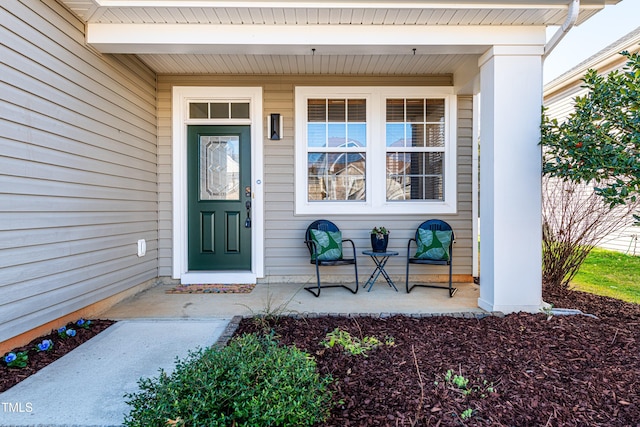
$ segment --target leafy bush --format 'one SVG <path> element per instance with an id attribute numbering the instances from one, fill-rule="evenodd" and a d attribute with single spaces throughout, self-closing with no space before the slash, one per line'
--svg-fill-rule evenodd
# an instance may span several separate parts
<path id="1" fill-rule="evenodd" d="M 314 358 L 294 347 L 279 347 L 272 336 L 259 337 L 254 334 L 247 334 L 232 340 L 227 347 L 221 349 L 213 347 L 191 353 L 185 360 L 176 362 L 176 369 L 169 376 L 161 369 L 159 377 L 137 381 L 142 392 L 124 395 L 132 409 L 125 419 L 125 425 L 142 427 L 174 425 L 181 426 L 310 426 L 327 419 L 332 396 L 328 388 L 331 378 L 319 378 Z"/>

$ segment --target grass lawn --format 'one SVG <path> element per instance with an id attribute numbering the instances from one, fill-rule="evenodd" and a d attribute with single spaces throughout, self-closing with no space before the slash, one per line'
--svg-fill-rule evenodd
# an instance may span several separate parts
<path id="1" fill-rule="evenodd" d="M 625 301 L 640 304 L 640 257 L 627 255 L 620 253 L 596 248 L 588 256 L 575 277 L 571 283 L 578 290 L 604 296 L 612 297 Z"/>

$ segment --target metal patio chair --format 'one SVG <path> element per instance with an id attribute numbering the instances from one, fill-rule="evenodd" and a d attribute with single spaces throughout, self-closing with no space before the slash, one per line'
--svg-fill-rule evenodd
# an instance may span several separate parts
<path id="1" fill-rule="evenodd" d="M 451 226 L 444 221 L 436 219 L 424 221 L 416 230 L 415 237 L 410 239 L 407 246 L 406 282 L 406 292 L 410 293 L 413 288 L 418 287 L 424 287 L 444 289 L 449 289 L 449 297 L 453 297 L 458 288 L 452 288 L 452 265 L 454 234 Z M 445 259 L 417 258 L 411 254 L 412 241 L 417 246 L 419 235 L 421 229 L 432 231 L 451 231 L 451 236 L 448 248 L 449 256 Z M 449 265 L 449 278 L 448 287 L 425 284 L 414 284 L 409 287 L 409 273 L 411 264 L 428 265 Z"/>
<path id="2" fill-rule="evenodd" d="M 325 232 L 340 232 L 339 228 L 333 223 L 327 220 L 322 219 L 315 221 L 308 226 L 305 235 L 305 242 L 310 254 L 310 263 L 315 265 L 317 280 L 317 286 L 303 288 L 317 297 L 319 296 L 322 288 L 342 287 L 350 291 L 351 293 L 356 294 L 359 288 L 356 251 L 354 242 L 350 239 L 342 238 L 340 244 L 346 242 L 350 243 L 353 251 L 353 258 L 346 258 L 341 255 L 333 259 L 318 259 L 322 248 L 312 239 L 312 230 L 317 230 Z M 340 266 L 342 265 L 354 265 L 355 275 L 355 290 L 352 289 L 342 284 L 328 285 L 321 285 L 320 271 L 320 267 L 331 266 Z"/>

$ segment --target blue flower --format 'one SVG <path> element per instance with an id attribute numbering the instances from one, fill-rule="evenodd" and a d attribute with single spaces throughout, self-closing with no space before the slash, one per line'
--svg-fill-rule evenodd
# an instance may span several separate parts
<path id="1" fill-rule="evenodd" d="M 43 340 L 42 342 L 37 345 L 38 352 L 39 351 L 47 351 L 51 349 L 53 345 L 52 341 L 50 340 Z"/>
<path id="2" fill-rule="evenodd" d="M 66 326 L 60 327 L 57 331 L 59 337 L 64 339 L 65 338 L 67 337 L 67 333 L 66 335 L 67 330 Z"/>
<path id="3" fill-rule="evenodd" d="M 89 320 L 79 319 L 76 323 L 77 326 L 82 328 L 87 329 L 90 327 L 91 323 L 91 321 Z"/>
<path id="4" fill-rule="evenodd" d="M 23 368 L 27 366 L 28 356 L 27 352 L 21 352 L 15 353 L 11 352 L 5 356 L 4 360 L 7 366 L 13 368 Z"/>
<path id="5" fill-rule="evenodd" d="M 70 337 L 72 337 L 76 336 L 76 331 L 73 329 L 70 329 L 66 330 L 66 335 Z"/>

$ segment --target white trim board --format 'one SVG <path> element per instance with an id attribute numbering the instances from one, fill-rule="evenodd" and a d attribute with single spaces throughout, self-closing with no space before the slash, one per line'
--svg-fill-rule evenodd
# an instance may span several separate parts
<path id="1" fill-rule="evenodd" d="M 264 225 L 263 126 L 262 87 L 192 87 L 174 86 L 172 96 L 172 179 L 173 217 L 172 278 L 181 280 L 182 284 L 199 283 L 255 283 L 256 279 L 264 277 Z M 191 124 L 206 125 L 233 124 L 247 124 L 247 120 L 227 120 L 223 123 L 219 120 L 189 120 L 188 115 L 188 103 L 195 102 L 230 101 L 246 100 L 250 102 L 252 201 L 252 237 L 251 271 L 188 271 L 187 230 L 187 179 L 186 175 L 187 165 L 186 151 L 187 139 L 187 126 Z"/>

